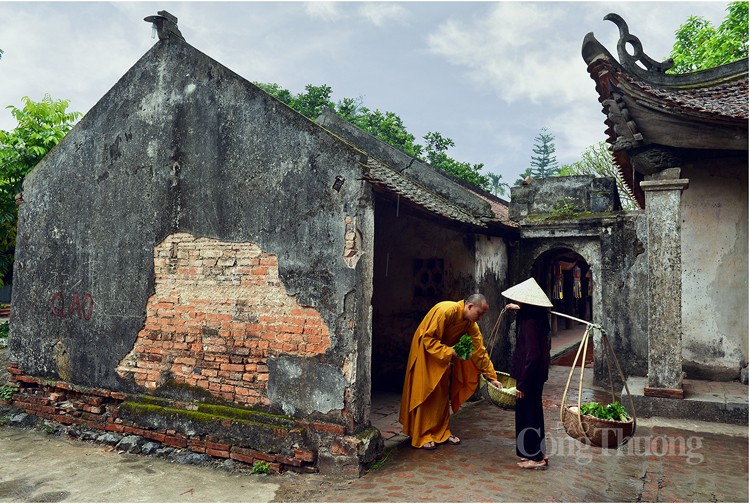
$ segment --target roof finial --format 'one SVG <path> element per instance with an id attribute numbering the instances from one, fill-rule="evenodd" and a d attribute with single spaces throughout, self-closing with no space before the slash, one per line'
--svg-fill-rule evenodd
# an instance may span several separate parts
<path id="1" fill-rule="evenodd" d="M 603 19 L 611 21 L 617 25 L 620 33 L 620 38 L 617 45 L 618 55 L 620 62 L 625 68 L 630 69 L 635 68 L 641 70 L 636 63 L 640 61 L 641 63 L 649 73 L 664 74 L 666 70 L 674 66 L 674 62 L 671 58 L 659 63 L 644 53 L 642 45 L 639 39 L 630 33 L 627 25 L 622 17 L 614 13 L 609 13 Z M 634 50 L 634 55 L 629 54 L 625 44 L 630 44 Z"/>
<path id="2" fill-rule="evenodd" d="M 158 15 L 145 17 L 144 21 L 152 23 L 159 36 L 159 40 L 167 39 L 174 36 L 181 40 L 185 40 L 177 26 L 177 22 L 178 18 L 166 11 L 158 11 Z"/>

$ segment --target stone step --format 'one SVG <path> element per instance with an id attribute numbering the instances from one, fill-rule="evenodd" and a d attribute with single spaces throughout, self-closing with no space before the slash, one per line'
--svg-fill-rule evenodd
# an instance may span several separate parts
<path id="1" fill-rule="evenodd" d="M 738 382 L 724 382 L 684 379 L 683 388 L 685 395 L 683 399 L 675 399 L 645 396 L 643 392 L 648 380 L 644 377 L 637 377 L 631 376 L 627 381 L 627 386 L 631 394 L 636 411 L 636 416 L 640 418 L 661 417 L 679 419 L 687 419 L 730 424 L 748 424 L 748 386 Z M 627 405 L 627 395 L 625 387 L 623 387 L 620 400 L 623 405 Z"/>

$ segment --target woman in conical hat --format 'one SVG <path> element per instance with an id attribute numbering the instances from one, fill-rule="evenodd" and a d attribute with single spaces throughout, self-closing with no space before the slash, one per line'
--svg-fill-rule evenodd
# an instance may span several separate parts
<path id="1" fill-rule="evenodd" d="M 547 296 L 538 284 L 533 277 L 532 277 L 502 292 L 503 296 L 511 300 L 522 304 L 526 304 L 543 307 L 551 308 L 553 305 Z"/>
<path id="2" fill-rule="evenodd" d="M 548 378 L 548 371 L 550 359 L 548 308 L 554 306 L 534 278 L 530 278 L 502 292 L 503 296 L 514 302 L 506 305 L 506 309 L 517 311 L 516 322 L 517 331 L 516 346 L 512 359 L 510 374 L 516 381 L 516 395 L 517 399 L 515 411 L 516 435 L 516 453 L 520 458 L 519 467 L 526 469 L 546 469 L 548 465 L 546 453 L 542 397 L 543 387 Z"/>

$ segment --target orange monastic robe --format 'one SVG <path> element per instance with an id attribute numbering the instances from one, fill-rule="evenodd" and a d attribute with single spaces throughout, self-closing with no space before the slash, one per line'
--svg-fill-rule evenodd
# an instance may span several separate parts
<path id="1" fill-rule="evenodd" d="M 473 394 L 478 383 L 480 371 L 488 380 L 496 380 L 497 376 L 484 346 L 482 336 L 477 324 L 463 318 L 464 300 L 456 302 L 448 301 L 438 303 L 429 311 L 414 334 L 408 359 L 402 397 L 399 421 L 403 426 L 404 433 L 412 438 L 411 446 L 420 447 L 428 442 L 443 443 L 452 435 L 449 429 L 449 390 L 452 397 L 450 402 L 454 412 Z M 464 332 L 472 338 L 474 350 L 469 360 L 454 359 L 453 372 L 449 372 L 452 355 L 451 346 L 457 344 Z"/>

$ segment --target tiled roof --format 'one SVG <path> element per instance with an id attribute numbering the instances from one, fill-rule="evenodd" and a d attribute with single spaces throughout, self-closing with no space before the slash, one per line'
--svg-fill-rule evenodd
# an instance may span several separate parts
<path id="1" fill-rule="evenodd" d="M 474 191 L 470 191 L 489 203 L 494 214 L 497 220 L 510 227 L 521 227 L 517 222 L 513 221 L 509 218 L 509 209 L 507 205 L 478 191 Z"/>
<path id="2" fill-rule="evenodd" d="M 454 204 L 394 170 L 370 156 L 367 162 L 365 177 L 370 183 L 383 187 L 389 191 L 394 193 L 431 212 L 452 220 L 480 227 L 486 227 L 487 220 L 478 218 L 466 212 Z"/>
<path id="3" fill-rule="evenodd" d="M 650 95 L 665 105 L 699 113 L 711 114 L 717 116 L 734 119 L 748 119 L 748 75 L 741 76 L 733 81 L 708 86 L 682 89 L 678 88 L 657 87 L 624 72 L 622 76 L 635 86 L 639 87 L 645 94 Z"/>
<path id="4" fill-rule="evenodd" d="M 328 108 L 315 121 L 343 141 L 367 155 L 364 167 L 364 178 L 377 188 L 399 196 L 428 212 L 459 223 L 487 229 L 515 228 L 519 225 L 509 219 L 507 205 L 464 181 L 406 154 L 346 121 Z"/>
<path id="5" fill-rule="evenodd" d="M 626 23 L 617 14 L 609 14 L 603 19 L 615 22 L 621 31 L 618 46 L 619 61 L 590 33 L 585 36 L 581 54 L 587 65 L 587 70 L 594 81 L 605 118 L 607 141 L 611 146 L 614 159 L 623 178 L 642 208 L 645 204 L 645 196 L 640 184 L 648 170 L 658 169 L 679 161 L 679 151 L 711 150 L 718 151 L 747 150 L 748 118 L 748 63 L 747 59 L 710 69 L 684 74 L 669 74 L 664 71 L 671 66 L 669 61 L 659 63 L 645 55 L 639 40 L 629 33 Z"/>

